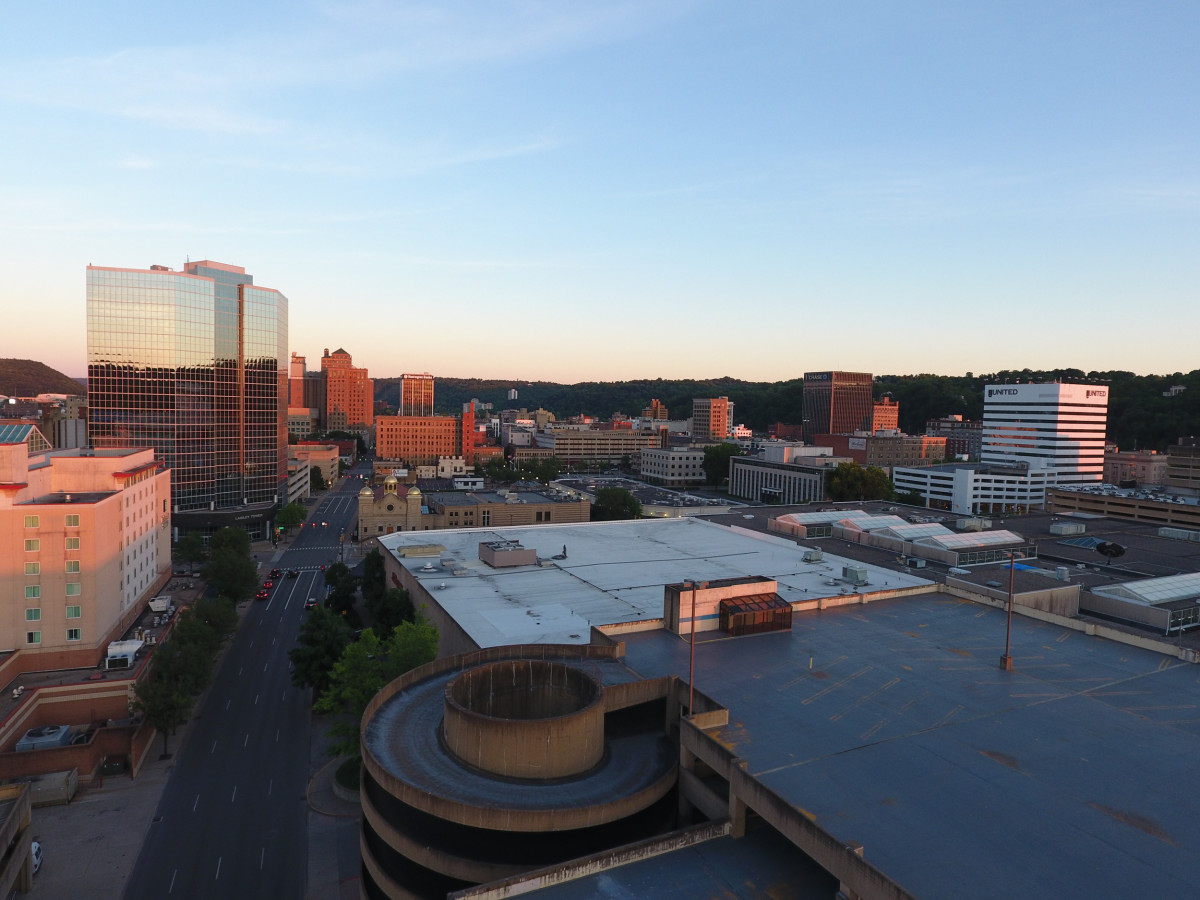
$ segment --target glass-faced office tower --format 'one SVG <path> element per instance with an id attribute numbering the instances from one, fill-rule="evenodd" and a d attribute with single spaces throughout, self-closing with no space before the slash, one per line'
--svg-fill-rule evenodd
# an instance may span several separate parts
<path id="1" fill-rule="evenodd" d="M 176 538 L 192 529 L 207 534 L 229 524 L 243 527 L 255 538 L 267 537 L 275 506 L 287 496 L 287 298 L 276 290 L 257 287 L 243 268 L 205 260 L 187 263 L 181 273 L 159 265 L 144 270 L 87 266 L 88 380 L 89 426 L 93 447 L 153 447 L 172 472 L 172 524 Z"/>

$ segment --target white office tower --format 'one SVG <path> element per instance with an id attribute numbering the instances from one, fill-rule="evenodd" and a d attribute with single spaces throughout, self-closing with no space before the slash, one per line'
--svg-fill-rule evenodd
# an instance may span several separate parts
<path id="1" fill-rule="evenodd" d="M 1030 473 L 1044 472 L 1055 476 L 1054 482 L 1061 485 L 1102 482 L 1106 429 L 1108 387 L 1099 385 L 1051 383 L 1041 384 L 990 385 L 985 388 L 981 460 L 986 465 L 1025 465 Z"/>

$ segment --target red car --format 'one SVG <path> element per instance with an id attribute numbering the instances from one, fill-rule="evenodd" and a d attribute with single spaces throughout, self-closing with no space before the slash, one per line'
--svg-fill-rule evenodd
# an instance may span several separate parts
<path id="1" fill-rule="evenodd" d="M 263 588 L 268 590 L 274 587 L 274 580 L 266 580 L 263 584 Z"/>
<path id="2" fill-rule="evenodd" d="M 257 600 L 264 600 L 268 599 L 269 595 L 269 591 L 265 589 L 261 589 L 256 593 L 255 598 Z"/>
<path id="3" fill-rule="evenodd" d="M 278 579 L 281 574 L 281 569 L 275 568 L 270 571 L 269 576 L 272 579 Z"/>

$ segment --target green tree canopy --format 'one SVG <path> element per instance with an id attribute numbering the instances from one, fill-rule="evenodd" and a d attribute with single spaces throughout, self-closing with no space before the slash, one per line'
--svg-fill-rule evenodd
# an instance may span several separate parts
<path id="1" fill-rule="evenodd" d="M 191 572 L 195 565 L 206 560 L 207 552 L 202 534 L 193 530 L 183 535 L 176 544 L 176 555 L 183 562 L 187 563 Z"/>
<path id="2" fill-rule="evenodd" d="M 202 571 L 203 577 L 220 595 L 231 598 L 236 602 L 251 597 L 257 588 L 258 582 L 257 571 L 248 551 L 244 553 L 228 547 L 221 547 L 213 550 Z"/>
<path id="3" fill-rule="evenodd" d="M 306 510 L 302 503 L 294 502 L 286 505 L 280 510 L 276 517 L 276 525 L 283 528 L 289 532 L 295 527 L 301 524 L 306 519 Z"/>
<path id="4" fill-rule="evenodd" d="M 718 486 L 728 476 L 730 458 L 743 455 L 740 446 L 729 442 L 705 447 L 702 464 L 707 480 L 710 485 Z"/>
<path id="5" fill-rule="evenodd" d="M 346 615 L 350 613 L 353 607 L 359 582 L 358 578 L 352 574 L 347 566 L 339 561 L 328 567 L 325 573 L 325 582 L 330 590 L 324 604 L 342 615 Z"/>
<path id="6" fill-rule="evenodd" d="M 249 558 L 251 553 L 251 542 L 249 536 L 245 530 L 231 526 L 227 526 L 214 533 L 210 541 L 210 548 L 213 552 L 220 550 L 233 550 Z"/>
<path id="7" fill-rule="evenodd" d="M 387 590 L 385 579 L 385 566 L 383 557 L 378 548 L 374 548 L 363 558 L 363 574 L 361 584 L 362 597 L 368 606 L 382 598 Z"/>
<path id="8" fill-rule="evenodd" d="M 403 622 L 386 641 L 381 641 L 370 627 L 364 630 L 358 641 L 348 645 L 332 671 L 328 690 L 313 707 L 318 713 L 341 714 L 341 720 L 331 728 L 331 734 L 339 739 L 329 748 L 332 755 L 348 754 L 355 757 L 360 757 L 359 724 L 366 706 L 380 689 L 395 678 L 436 658 L 439 633 L 435 627 L 423 622 Z"/>
<path id="9" fill-rule="evenodd" d="M 826 477 L 826 491 L 830 499 L 836 501 L 879 500 L 891 500 L 894 496 L 894 489 L 891 479 L 883 469 L 875 466 L 862 467 L 858 462 L 841 463 Z"/>
<path id="10" fill-rule="evenodd" d="M 318 696 L 328 690 L 331 673 L 350 641 L 350 630 L 339 614 L 321 605 L 307 613 L 300 627 L 297 646 L 288 652 L 288 656 L 293 666 L 292 681 L 298 687 L 311 687 Z"/>
<path id="11" fill-rule="evenodd" d="M 605 521 L 635 519 L 640 517 L 642 511 L 640 502 L 627 489 L 616 487 L 606 487 L 597 489 L 595 501 L 592 505 L 591 518 L 596 521 Z"/>
<path id="12" fill-rule="evenodd" d="M 395 628 L 405 621 L 416 621 L 416 612 L 408 591 L 393 587 L 385 592 L 383 596 L 373 601 L 366 601 L 367 612 L 371 619 L 373 629 L 381 639 L 387 639 Z"/>
<path id="13" fill-rule="evenodd" d="M 312 491 L 322 491 L 327 490 L 328 486 L 321 469 L 317 466 L 310 467 L 310 486 Z"/>
<path id="14" fill-rule="evenodd" d="M 187 721 L 192 699 L 179 682 L 153 672 L 146 680 L 136 683 L 135 690 L 134 710 L 142 714 L 147 722 L 164 736 L 162 758 L 168 758 L 168 738 L 181 725 Z"/>

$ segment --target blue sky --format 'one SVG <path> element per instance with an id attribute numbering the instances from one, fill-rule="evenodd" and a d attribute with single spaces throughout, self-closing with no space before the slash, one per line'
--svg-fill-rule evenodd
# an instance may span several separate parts
<path id="1" fill-rule="evenodd" d="M 569 381 L 722 376 L 778 381 L 829 367 L 896 374 L 1068 366 L 1164 373 L 1200 368 L 1200 3 L 1153 3 L 517 2 L 114 3 L 9 4 L 0 36 L 0 288 L 6 321 L 0 356 L 37 358 L 72 375 L 85 374 L 84 266 L 144 267 L 208 258 L 240 265 L 290 298 L 290 346 L 315 361 L 325 347 L 343 347 L 378 377 L 423 370 L 442 375 Z"/>

